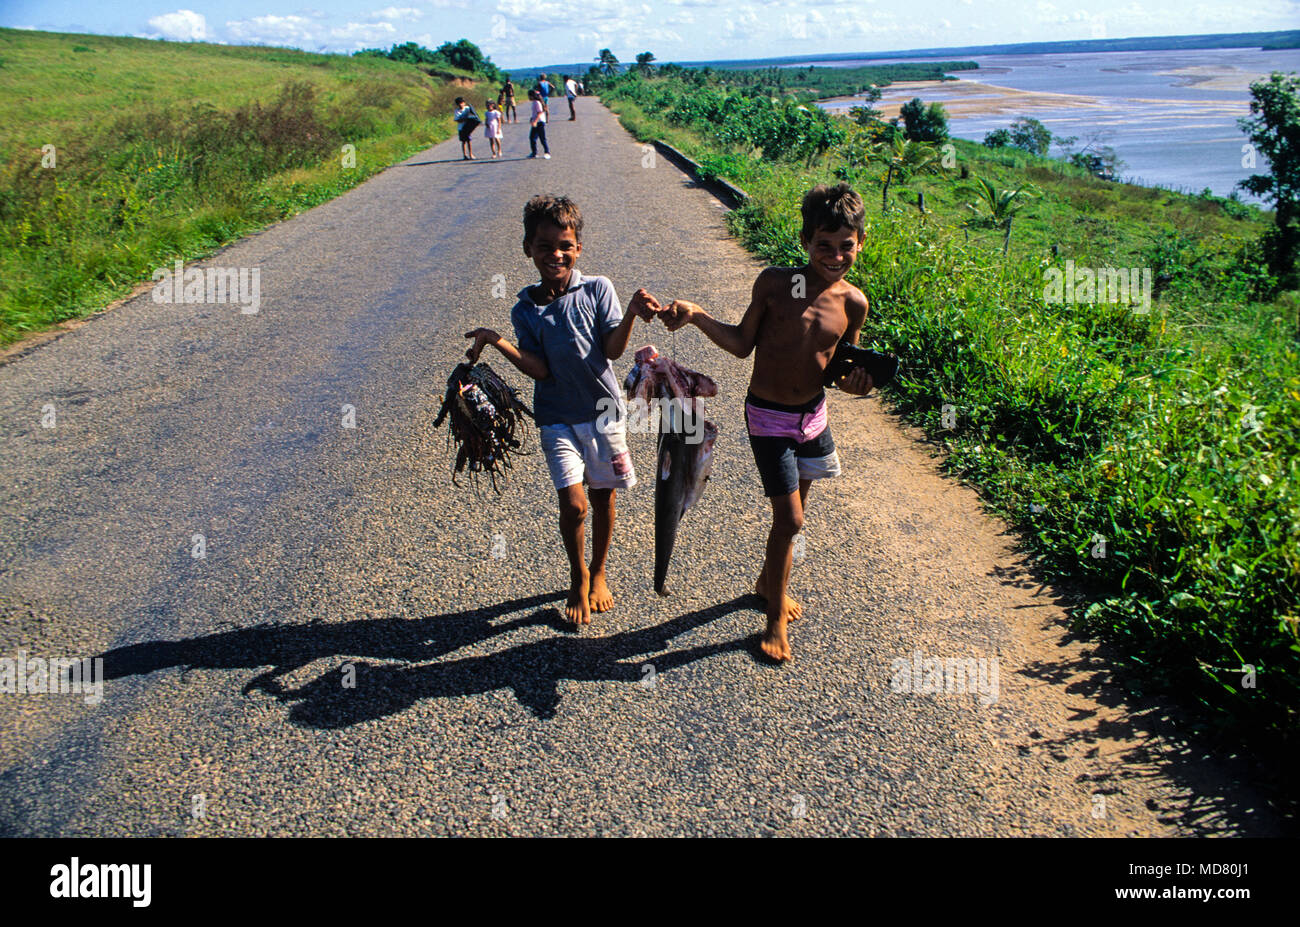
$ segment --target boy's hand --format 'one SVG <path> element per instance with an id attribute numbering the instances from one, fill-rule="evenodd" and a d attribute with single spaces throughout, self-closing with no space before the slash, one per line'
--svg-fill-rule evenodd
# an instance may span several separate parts
<path id="1" fill-rule="evenodd" d="M 855 395 L 866 395 L 873 387 L 873 381 L 871 376 L 865 368 L 859 367 L 854 369 L 847 375 L 840 379 L 839 388 L 843 391 Z"/>
<path id="2" fill-rule="evenodd" d="M 662 309 L 659 315 L 670 332 L 675 332 L 691 322 L 697 314 L 702 312 L 699 306 L 688 301 L 677 299 Z"/>
<path id="3" fill-rule="evenodd" d="M 634 313 L 644 321 L 650 321 L 663 310 L 661 305 L 645 288 L 641 288 L 636 291 L 629 304 L 629 312 Z"/>
<path id="4" fill-rule="evenodd" d="M 495 344 L 500 340 L 500 335 L 492 329 L 484 328 L 477 328 L 465 334 L 465 337 L 474 339 L 472 344 L 465 354 L 471 363 L 477 362 L 484 345 Z"/>

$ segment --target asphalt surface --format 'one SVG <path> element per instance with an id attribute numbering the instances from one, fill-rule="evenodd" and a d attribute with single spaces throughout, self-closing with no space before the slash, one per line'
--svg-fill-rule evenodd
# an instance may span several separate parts
<path id="1" fill-rule="evenodd" d="M 535 276 L 520 247 L 522 204 L 537 191 L 567 192 L 585 211 L 583 273 L 609 275 L 625 302 L 639 285 L 738 319 L 759 266 L 727 236 L 722 205 L 629 137 L 594 99 L 579 101 L 580 121 L 551 124 L 552 160 L 525 160 L 527 125 L 506 126 L 505 161 L 462 162 L 454 139 L 396 166 L 336 200 L 235 244 L 200 266 L 259 268 L 262 306 L 252 315 L 230 305 L 156 305 L 147 293 L 0 367 L 0 655 L 103 657 L 107 680 L 98 705 L 76 695 L 0 694 L 0 833 L 57 835 L 668 834 L 918 835 L 1271 833 L 1277 823 L 1224 763 L 1172 738 L 1159 713 L 1115 696 L 1103 657 L 1063 633 L 1060 597 L 1034 581 L 970 491 L 937 475 L 930 451 L 871 398 L 832 395 L 830 413 L 846 475 L 815 487 L 792 590 L 806 614 L 790 631 L 796 662 L 777 668 L 758 658 L 761 605 L 751 594 L 769 521 L 740 417 L 749 364 L 711 348 L 699 333 L 637 324 L 620 380 L 636 347 L 651 342 L 720 383 L 710 414 L 720 429 L 712 481 L 680 529 L 667 599 L 653 594 L 653 435 L 631 436 L 641 484 L 621 495 L 609 577 L 618 605 L 575 634 L 559 621 L 568 572 L 557 532 L 555 498 L 534 441 L 499 496 L 452 486 L 445 430 L 431 429 L 445 380 L 464 349 L 462 333 L 481 323 L 508 332 L 513 295 Z M 892 660 L 922 656 L 998 660 L 998 698 L 894 691 Z M 528 394 L 528 383 L 489 349 L 484 357 Z"/>

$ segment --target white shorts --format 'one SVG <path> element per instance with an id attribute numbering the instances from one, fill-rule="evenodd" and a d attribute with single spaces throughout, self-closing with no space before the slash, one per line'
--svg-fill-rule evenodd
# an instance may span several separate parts
<path id="1" fill-rule="evenodd" d="M 636 478 L 627 444 L 625 427 L 621 424 L 606 434 L 597 428 L 597 420 L 572 425 L 560 424 L 541 426 L 540 431 L 541 444 L 554 486 L 558 490 L 586 481 L 592 489 L 626 489 L 636 484 Z"/>

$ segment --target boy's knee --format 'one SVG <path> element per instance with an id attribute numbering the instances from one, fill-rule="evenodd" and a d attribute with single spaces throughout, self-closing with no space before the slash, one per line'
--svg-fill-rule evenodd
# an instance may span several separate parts
<path id="1" fill-rule="evenodd" d="M 779 511 L 774 514 L 773 529 L 778 535 L 792 538 L 802 530 L 804 519 L 803 513 L 795 511 Z"/>
<path id="2" fill-rule="evenodd" d="M 585 520 L 587 513 L 587 504 L 586 499 L 580 496 L 576 498 L 571 496 L 560 499 L 560 517 L 562 522 L 568 524 L 577 523 Z"/>

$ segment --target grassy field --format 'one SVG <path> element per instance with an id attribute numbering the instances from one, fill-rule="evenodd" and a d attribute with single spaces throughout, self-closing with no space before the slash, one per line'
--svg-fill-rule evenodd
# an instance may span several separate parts
<path id="1" fill-rule="evenodd" d="M 1060 162 L 954 140 L 949 167 L 894 182 L 882 207 L 886 165 L 870 159 L 865 130 L 842 118 L 830 129 L 811 126 L 830 117 L 783 108 L 771 116 L 799 132 L 839 137 L 821 157 L 762 158 L 753 138 L 729 139 L 720 127 L 731 103 L 697 120 L 671 81 L 621 80 L 599 92 L 639 139 L 663 138 L 750 193 L 748 204 L 731 214 L 732 229 L 753 252 L 776 264 L 800 264 L 798 202 L 814 183 L 850 180 L 867 203 L 866 244 L 849 278 L 871 298 L 865 340 L 901 354 L 906 374 L 889 392 L 893 405 L 945 447 L 947 467 L 980 488 L 989 506 L 1013 523 L 1049 578 L 1071 580 L 1090 593 L 1092 604 L 1072 613 L 1078 629 L 1120 643 L 1127 683 L 1139 690 L 1174 694 L 1216 732 L 1266 754 L 1278 769 L 1295 754 L 1300 688 L 1300 322 L 1294 293 L 1272 298 L 1253 247 L 1271 216 L 1233 201 L 1112 183 Z M 1069 260 L 1077 267 L 1149 269 L 1154 298 L 1149 308 L 1090 299 L 1057 303 L 1048 288 L 1049 272 L 1061 273 Z M 986 178 L 998 192 L 1025 187 L 1030 195 L 1013 222 L 1008 254 L 1003 256 L 1005 226 L 982 219 L 975 179 Z M 676 294 L 708 304 L 708 292 Z"/>
<path id="2" fill-rule="evenodd" d="M 289 50 L 0 29 L 0 320 L 0 344 L 101 307 L 171 261 L 207 255 L 240 236 L 338 195 L 372 174 L 453 133 L 452 100 L 458 93 L 480 101 L 487 92 L 467 74 L 432 78 L 412 66 L 379 58 L 312 54 Z"/>

